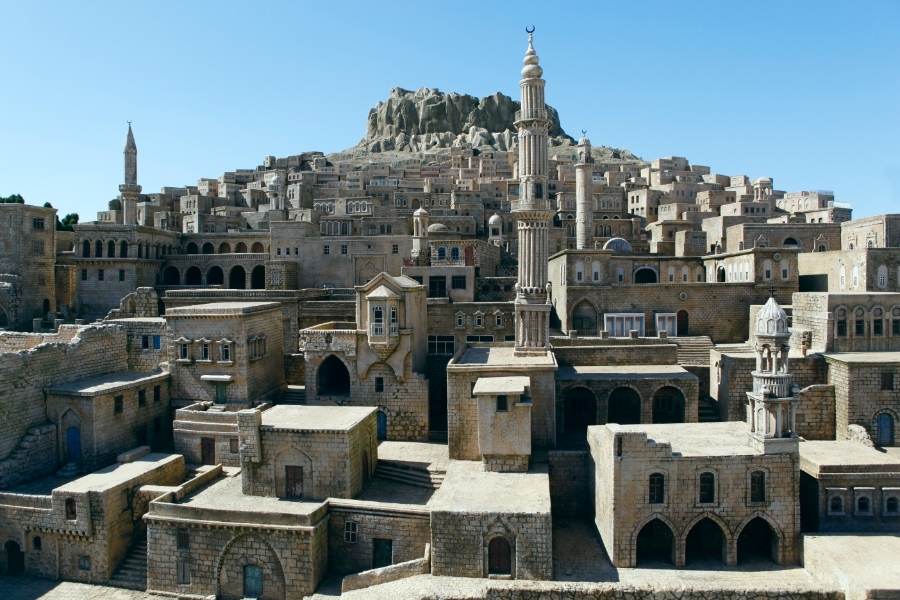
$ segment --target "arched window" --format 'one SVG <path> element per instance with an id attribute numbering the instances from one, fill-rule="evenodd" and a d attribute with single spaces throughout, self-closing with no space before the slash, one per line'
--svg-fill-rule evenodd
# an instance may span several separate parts
<path id="1" fill-rule="evenodd" d="M 74 498 L 67 498 L 65 501 L 65 514 L 67 520 L 77 520 L 77 512 L 76 503 Z"/>
<path id="2" fill-rule="evenodd" d="M 114 241 L 110 240 L 107 244 L 107 256 L 110 257 L 115 257 L 115 249 L 116 245 Z"/>
<path id="3" fill-rule="evenodd" d="M 665 500 L 665 476 L 661 473 L 654 473 L 649 476 L 648 487 L 648 502 L 651 504 L 662 504 Z"/>
<path id="4" fill-rule="evenodd" d="M 102 241 L 98 240 L 95 243 L 95 257 L 102 257 L 103 255 L 103 245 Z"/>
<path id="5" fill-rule="evenodd" d="M 496 537 L 491 539 L 488 545 L 488 575 L 510 575 L 512 571 L 512 556 L 511 546 L 508 540 L 503 537 Z"/>
<path id="6" fill-rule="evenodd" d="M 839 337 L 846 337 L 848 333 L 847 324 L 847 309 L 842 307 L 835 310 L 835 319 L 836 329 L 835 334 Z"/>
<path id="7" fill-rule="evenodd" d="M 859 265 L 854 265 L 852 269 L 852 288 L 854 289 L 858 288 L 859 284 L 860 276 L 860 272 Z"/>
<path id="8" fill-rule="evenodd" d="M 702 472 L 699 477 L 699 492 L 698 499 L 700 503 L 711 503 L 715 502 L 716 491 L 715 486 L 715 475 L 711 472 Z"/>
<path id="9" fill-rule="evenodd" d="M 871 311 L 871 317 L 872 321 L 871 326 L 872 336 L 884 336 L 884 316 L 883 309 L 879 307 L 873 307 Z"/>
<path id="10" fill-rule="evenodd" d="M 750 501 L 753 503 L 761 503 L 766 502 L 766 474 L 762 471 L 753 471 L 750 475 Z"/>
<path id="11" fill-rule="evenodd" d="M 438 248 L 437 255 L 439 260 L 444 260 L 446 257 L 446 248 L 442 246 Z"/>
<path id="12" fill-rule="evenodd" d="M 841 290 L 846 289 L 846 270 L 844 266 L 841 266 L 839 273 L 839 286 Z"/>
<path id="13" fill-rule="evenodd" d="M 834 514 L 841 514 L 844 512 L 843 507 L 843 498 L 839 496 L 833 496 L 829 502 L 829 513 Z"/>
<path id="14" fill-rule="evenodd" d="M 90 257 L 91 243 L 89 240 L 84 240 L 82 244 L 82 256 L 85 257 Z"/>
<path id="15" fill-rule="evenodd" d="M 456 261 L 458 261 L 460 257 L 460 253 L 459 248 L 455 246 L 451 248 L 451 260 Z"/>
<path id="16" fill-rule="evenodd" d="M 900 514 L 900 499 L 895 496 L 890 496 L 885 499 L 884 513 L 888 515 L 895 515 Z"/>
<path id="17" fill-rule="evenodd" d="M 877 271 L 877 276 L 876 280 L 877 282 L 877 286 L 882 289 L 886 288 L 888 283 L 888 268 L 884 265 L 880 265 Z"/>
<path id="18" fill-rule="evenodd" d="M 128 245 L 127 241 L 121 241 L 120 243 L 120 247 L 119 256 L 125 259 L 128 255 Z"/>
<path id="19" fill-rule="evenodd" d="M 856 512 L 859 514 L 871 514 L 871 499 L 867 496 L 861 496 L 856 499 Z"/>
<path id="20" fill-rule="evenodd" d="M 772 272 L 773 264 L 771 260 L 767 259 L 763 262 L 763 274 L 764 280 L 769 281 L 772 279 Z"/>

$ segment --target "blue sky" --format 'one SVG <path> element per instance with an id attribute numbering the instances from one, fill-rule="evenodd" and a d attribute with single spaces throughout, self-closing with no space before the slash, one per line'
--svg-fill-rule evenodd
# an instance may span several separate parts
<path id="1" fill-rule="evenodd" d="M 516 96 L 527 23 L 537 26 L 536 45 L 546 72 L 548 102 L 560 111 L 563 127 L 573 136 L 584 127 L 594 143 L 625 147 L 646 159 L 677 154 L 722 173 L 774 177 L 778 190 L 834 189 L 838 200 L 853 203 L 857 217 L 900 209 L 900 1 L 847 2 L 547 2 L 267 2 L 28 2 L 0 0 L 4 37 L 0 67 L 0 195 L 22 193 L 31 204 L 49 201 L 63 213 L 77 211 L 88 221 L 117 194 L 127 119 L 133 121 L 139 150 L 139 181 L 147 192 L 258 164 L 267 153 L 282 156 L 308 150 L 336 151 L 353 145 L 364 135 L 367 111 L 393 87 L 432 87 L 482 96 L 498 91 Z"/>

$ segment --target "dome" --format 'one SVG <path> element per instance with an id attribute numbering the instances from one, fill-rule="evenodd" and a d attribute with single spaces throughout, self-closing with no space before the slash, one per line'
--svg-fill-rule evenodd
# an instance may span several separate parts
<path id="1" fill-rule="evenodd" d="M 539 59 L 533 46 L 533 38 L 531 33 L 529 33 L 528 47 L 523 62 L 523 67 L 521 73 L 523 79 L 536 79 L 542 76 L 543 71 L 539 64 Z"/>
<path id="2" fill-rule="evenodd" d="M 430 214 L 425 209 L 424 207 L 419 207 L 413 214 L 414 217 L 418 217 L 427 216 Z"/>
<path id="3" fill-rule="evenodd" d="M 781 335 L 785 336 L 789 335 L 788 322 L 788 318 L 787 314 L 777 302 L 774 297 L 770 297 L 757 314 L 756 319 L 756 331 L 757 335 Z"/>
<path id="4" fill-rule="evenodd" d="M 603 250 L 611 250 L 617 254 L 630 254 L 632 251 L 632 246 L 628 241 L 620 237 L 615 237 L 608 240 L 603 246 Z"/>
<path id="5" fill-rule="evenodd" d="M 491 225 L 499 225 L 502 223 L 502 219 L 499 214 L 495 213 L 489 218 L 488 224 Z"/>
<path id="6" fill-rule="evenodd" d="M 450 231 L 447 226 L 441 223 L 434 223 L 428 227 L 428 233 L 445 233 Z"/>

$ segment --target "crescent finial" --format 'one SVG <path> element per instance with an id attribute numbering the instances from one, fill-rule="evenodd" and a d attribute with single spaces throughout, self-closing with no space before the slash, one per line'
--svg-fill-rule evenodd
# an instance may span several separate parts
<path id="1" fill-rule="evenodd" d="M 525 29 L 527 34 L 533 34 L 535 30 L 535 28 L 532 24 L 530 27 L 530 29 L 527 25 Z"/>

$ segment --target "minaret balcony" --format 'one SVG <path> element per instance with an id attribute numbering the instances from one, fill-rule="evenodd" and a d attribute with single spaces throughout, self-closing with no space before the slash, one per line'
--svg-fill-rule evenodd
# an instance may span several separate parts
<path id="1" fill-rule="evenodd" d="M 756 371 L 752 371 L 753 383 L 753 393 L 762 395 L 764 391 L 768 391 L 767 395 L 777 398 L 787 398 L 791 396 L 791 388 L 794 377 L 790 374 L 775 374 Z"/>
<path id="2" fill-rule="evenodd" d="M 549 120 L 549 115 L 546 108 L 530 108 L 525 110 L 519 110 L 515 112 L 514 122 L 534 120 L 544 121 Z"/>

